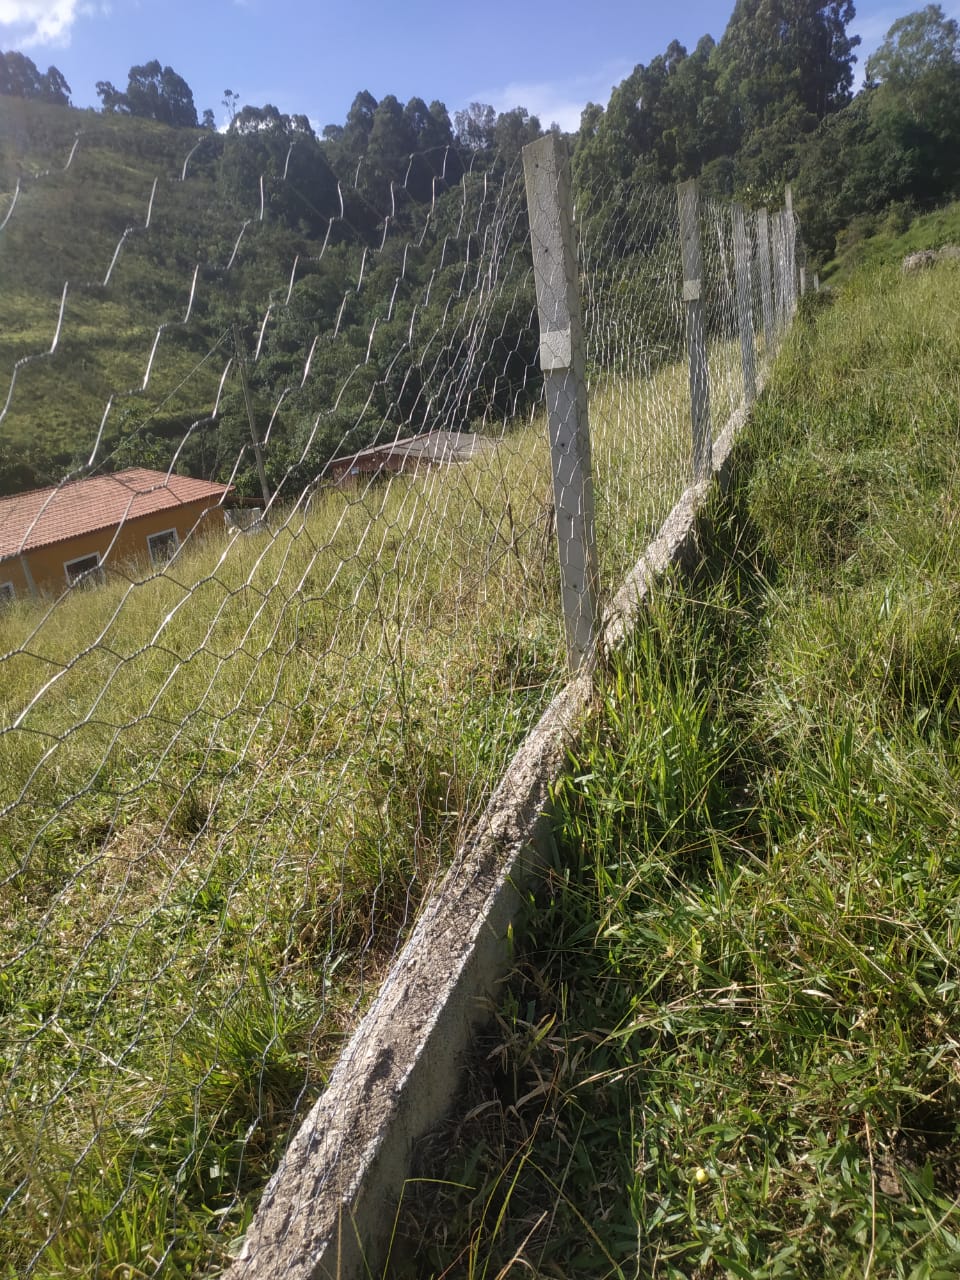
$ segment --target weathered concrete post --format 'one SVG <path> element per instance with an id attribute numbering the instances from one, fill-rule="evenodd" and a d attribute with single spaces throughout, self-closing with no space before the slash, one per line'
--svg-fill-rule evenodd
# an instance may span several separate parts
<path id="1" fill-rule="evenodd" d="M 690 369 L 690 385 L 693 450 L 693 480 L 699 482 L 709 479 L 712 473 L 712 437 L 709 376 L 704 328 L 702 289 L 702 265 L 699 218 L 699 198 L 696 180 L 691 180 L 678 186 L 678 197 L 687 344 Z"/>
<path id="2" fill-rule="evenodd" d="M 544 374 L 568 663 L 572 673 L 594 660 L 596 650 L 598 577 L 584 348 L 567 145 L 555 134 L 550 133 L 522 149 L 540 327 L 540 364 Z"/>
<path id="3" fill-rule="evenodd" d="M 756 361 L 752 311 L 753 288 L 751 266 L 751 248 L 743 206 L 736 203 L 732 209 L 734 257 L 735 263 L 738 320 L 744 381 L 744 397 L 747 408 L 753 403 L 756 397 Z"/>
<path id="4" fill-rule="evenodd" d="M 778 343 L 784 332 L 787 324 L 786 281 L 784 257 L 784 247 L 785 243 L 783 210 L 773 216 L 771 226 L 773 284 L 775 329 Z"/>
<path id="5" fill-rule="evenodd" d="M 783 216 L 785 270 L 786 284 L 786 323 L 789 327 L 797 307 L 796 225 L 793 210 L 792 187 L 788 184 L 785 188 L 785 206 Z"/>
<path id="6" fill-rule="evenodd" d="M 771 270 L 771 252 L 769 218 L 768 212 L 765 208 L 758 211 L 757 218 L 758 250 L 760 265 L 761 299 L 763 323 L 765 360 L 770 361 L 775 349 L 775 328 Z"/>

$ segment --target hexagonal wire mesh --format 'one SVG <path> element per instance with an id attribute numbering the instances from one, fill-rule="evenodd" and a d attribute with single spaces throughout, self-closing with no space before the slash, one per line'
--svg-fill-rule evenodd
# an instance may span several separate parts
<path id="1" fill-rule="evenodd" d="M 520 162 L 470 161 L 448 148 L 412 155 L 401 178 L 361 164 L 349 185 L 322 173 L 306 139 L 291 139 L 281 166 L 256 170 L 262 153 L 210 135 L 179 156 L 165 142 L 121 174 L 118 137 L 103 120 L 31 178 L 18 179 L 0 207 L 0 267 L 11 318 L 0 343 L 0 443 L 10 458 L 29 457 L 38 417 L 53 440 L 51 483 L 0 500 L 0 804 L 0 1273 L 11 1276 L 180 1273 L 217 1259 L 243 1226 L 288 1137 L 323 1085 L 331 1061 L 519 741 L 564 678 L 562 622 L 529 230 Z M 612 592 L 690 479 L 690 413 L 676 191 L 611 183 L 576 195 L 576 214 L 601 585 Z M 704 315 L 713 421 L 718 428 L 744 398 L 731 209 L 712 200 L 701 205 Z M 764 364 L 764 279 L 757 219 L 749 215 L 751 320 Z M 791 236 L 779 235 L 773 267 L 790 270 Z M 95 177 L 117 170 L 108 199 Z M 779 323 L 791 303 L 780 284 Z"/>

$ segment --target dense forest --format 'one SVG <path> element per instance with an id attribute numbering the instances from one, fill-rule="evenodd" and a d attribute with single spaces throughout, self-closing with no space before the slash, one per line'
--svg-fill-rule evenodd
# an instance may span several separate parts
<path id="1" fill-rule="evenodd" d="M 210 108 L 199 117 L 190 86 L 171 68 L 154 61 L 130 68 L 125 89 L 99 81 L 100 112 L 74 110 L 64 75 L 15 51 L 0 54 L 0 398 L 11 397 L 0 423 L 0 494 L 47 483 L 82 465 L 171 465 L 258 492 L 239 366 L 245 365 L 271 489 L 299 494 L 335 453 L 434 425 L 483 430 L 489 420 L 507 421 L 535 401 L 540 391 L 534 306 L 517 163 L 521 148 L 544 128 L 524 107 L 500 113 L 480 102 L 450 114 L 443 102 L 358 93 L 344 122 L 315 133 L 307 116 L 245 103 L 225 89 L 229 126 L 218 132 Z M 705 193 L 776 206 L 790 180 L 807 248 L 822 261 L 871 217 L 903 218 L 960 190 L 960 28 L 937 4 L 901 17 L 866 64 L 864 86 L 853 94 L 857 39 L 850 34 L 852 0 L 738 0 L 720 41 L 705 35 L 691 53 L 677 41 L 615 88 L 607 105 L 589 104 L 571 144 L 579 206 L 604 227 L 606 249 L 617 259 L 640 259 L 655 246 L 632 242 L 624 229 L 643 186 L 699 177 Z M 59 303 L 64 332 L 45 366 L 23 360 L 45 348 Z M 165 180 L 141 226 L 150 174 Z"/>
<path id="2" fill-rule="evenodd" d="M 863 88 L 853 95 L 856 38 L 847 33 L 856 11 L 851 0 L 738 0 L 720 42 L 705 35 L 692 53 L 676 42 L 647 66 L 639 65 L 613 93 L 607 107 L 587 105 L 576 142 L 576 176 L 583 187 L 613 169 L 623 180 L 678 181 L 697 176 L 707 192 L 736 197 L 750 206 L 776 204 L 784 183 L 793 182 L 805 243 L 821 261 L 834 253 L 837 237 L 857 216 L 874 215 L 893 206 L 927 208 L 960 192 L 960 26 L 932 4 L 895 20 L 880 47 L 865 62 Z"/>

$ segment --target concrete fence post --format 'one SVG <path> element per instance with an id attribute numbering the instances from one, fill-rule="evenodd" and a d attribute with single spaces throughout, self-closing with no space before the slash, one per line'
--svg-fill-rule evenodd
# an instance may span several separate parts
<path id="1" fill-rule="evenodd" d="M 779 210 L 772 218 L 771 231 L 775 327 L 778 345 L 787 325 L 786 279 L 784 257 L 784 247 L 785 243 L 783 210 Z"/>
<path id="2" fill-rule="evenodd" d="M 768 211 L 764 208 L 757 212 L 758 253 L 760 266 L 761 300 L 763 324 L 765 360 L 769 361 L 773 355 L 776 341 L 772 284 L 770 229 Z"/>
<path id="3" fill-rule="evenodd" d="M 756 361 L 752 309 L 753 290 L 751 266 L 751 246 L 743 206 L 736 203 L 732 209 L 734 254 L 735 266 L 738 321 L 744 381 L 744 400 L 748 408 L 756 399 Z"/>
<path id="4" fill-rule="evenodd" d="M 698 187 L 695 179 L 678 186 L 681 251 L 683 274 L 683 294 L 686 316 L 686 332 L 689 363 L 693 454 L 693 478 L 696 483 L 709 479 L 712 473 L 712 438 L 709 375 L 704 327 L 703 286 Z"/>
<path id="5" fill-rule="evenodd" d="M 787 327 L 791 322 L 797 306 L 797 272 L 795 222 L 793 208 L 792 188 L 788 183 L 785 188 L 785 206 L 783 215 L 785 271 L 787 312 L 786 317 Z"/>
<path id="6" fill-rule="evenodd" d="M 598 577 L 584 346 L 572 212 L 572 199 L 567 146 L 556 134 L 551 133 L 523 148 L 524 174 L 530 226 L 540 330 L 540 365 L 544 376 L 568 664 L 573 673 L 593 662 L 596 652 Z"/>

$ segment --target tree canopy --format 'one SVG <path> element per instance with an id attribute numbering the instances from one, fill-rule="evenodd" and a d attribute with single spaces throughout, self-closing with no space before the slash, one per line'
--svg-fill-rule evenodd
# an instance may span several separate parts
<path id="1" fill-rule="evenodd" d="M 877 100 L 879 107 L 907 114 L 918 124 L 940 135 L 947 126 L 953 131 L 958 122 L 957 115 L 960 105 L 960 26 L 954 19 L 946 18 L 941 5 L 928 5 L 923 9 L 902 17 L 893 23 L 884 41 L 867 62 L 866 69 L 868 84 L 878 88 Z"/>
<path id="2" fill-rule="evenodd" d="M 69 105 L 71 89 L 61 72 L 54 66 L 49 66 L 46 73 L 41 73 L 31 59 L 19 51 L 0 52 L 0 94 L 44 101 L 63 106 Z"/>
<path id="3" fill-rule="evenodd" d="M 852 96 L 854 50 L 861 41 L 846 29 L 856 14 L 851 0 L 738 0 L 716 52 L 720 84 L 728 95 L 745 132 L 770 124 L 771 118 L 799 106 L 816 122 L 846 104 Z"/>
<path id="4" fill-rule="evenodd" d="M 198 118 L 192 92 L 184 79 L 169 66 L 163 67 L 156 59 L 141 66 L 131 66 L 126 91 L 121 93 L 110 81 L 97 81 L 96 90 L 105 111 L 114 111 L 152 120 L 175 127 L 197 128 Z"/>
<path id="5" fill-rule="evenodd" d="M 937 5 L 929 5 L 894 22 L 878 49 L 867 62 L 865 87 L 849 105 L 825 120 L 798 150 L 798 189 L 807 238 L 816 250 L 832 249 L 835 237 L 851 220 L 878 215 L 890 206 L 928 206 L 960 192 L 960 26 Z"/>

